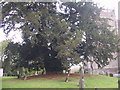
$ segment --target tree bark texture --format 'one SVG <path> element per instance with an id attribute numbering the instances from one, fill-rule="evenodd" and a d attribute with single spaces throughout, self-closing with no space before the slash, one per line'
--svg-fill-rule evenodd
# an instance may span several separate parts
<path id="1" fill-rule="evenodd" d="M 80 68 L 80 77 L 79 86 L 80 88 L 84 88 L 85 87 L 84 80 L 84 70 L 82 66 Z"/>

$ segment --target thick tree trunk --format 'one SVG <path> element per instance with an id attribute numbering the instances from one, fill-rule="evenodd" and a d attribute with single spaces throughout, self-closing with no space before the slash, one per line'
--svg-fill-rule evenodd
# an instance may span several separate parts
<path id="1" fill-rule="evenodd" d="M 65 82 L 69 82 L 70 72 L 71 69 L 68 69 L 67 78 L 66 76 Z"/>

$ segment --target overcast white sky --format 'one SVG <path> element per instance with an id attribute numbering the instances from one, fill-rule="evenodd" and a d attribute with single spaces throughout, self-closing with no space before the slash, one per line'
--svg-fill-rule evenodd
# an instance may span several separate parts
<path id="1" fill-rule="evenodd" d="M 114 9 L 115 10 L 116 18 L 118 18 L 118 3 L 120 0 L 92 0 L 97 3 L 101 6 L 107 9 Z"/>
<path id="2" fill-rule="evenodd" d="M 116 17 L 117 19 L 118 15 L 118 1 L 120 1 L 120 0 L 92 0 L 95 2 L 100 5 L 100 6 L 105 8 L 108 9 L 115 9 Z M 21 41 L 20 34 L 17 32 L 13 33 L 12 31 L 9 37 L 9 38 L 13 38 L 15 42 L 20 41 Z M 0 31 L 0 42 L 6 39 L 5 34 L 4 35 L 1 29 Z"/>

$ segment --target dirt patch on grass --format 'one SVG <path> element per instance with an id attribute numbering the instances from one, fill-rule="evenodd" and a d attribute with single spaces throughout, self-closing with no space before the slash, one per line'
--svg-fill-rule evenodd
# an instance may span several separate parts
<path id="1" fill-rule="evenodd" d="M 56 79 L 61 77 L 62 78 L 66 77 L 68 75 L 66 74 L 61 74 L 57 75 L 59 74 L 56 74 L 52 75 L 38 75 L 28 76 L 27 80 L 37 78 L 41 78 L 52 79 Z M 79 74 L 70 74 L 70 77 L 79 77 Z M 25 80 L 23 78 L 20 80 Z"/>

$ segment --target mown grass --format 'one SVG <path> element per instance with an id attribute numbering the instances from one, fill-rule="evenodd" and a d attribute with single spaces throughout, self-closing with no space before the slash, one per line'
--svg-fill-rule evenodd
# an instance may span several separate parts
<path id="1" fill-rule="evenodd" d="M 59 77 L 52 77 L 48 76 L 50 77 L 43 77 L 35 78 L 27 80 L 20 80 L 15 77 L 6 77 L 2 78 L 2 87 L 5 88 L 78 88 L 79 78 L 79 76 L 74 76 L 70 77 L 70 81 L 68 83 L 64 82 L 65 78 L 65 76 Z M 118 78 L 113 77 L 109 77 L 101 75 L 85 75 L 85 88 L 118 88 Z"/>

